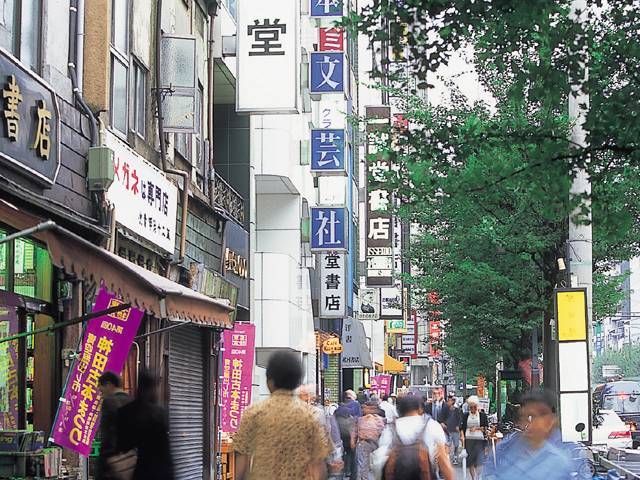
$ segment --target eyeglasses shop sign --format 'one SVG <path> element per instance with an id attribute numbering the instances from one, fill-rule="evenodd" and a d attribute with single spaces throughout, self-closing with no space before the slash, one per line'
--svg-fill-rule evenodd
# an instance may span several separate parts
<path id="1" fill-rule="evenodd" d="M 113 134 L 107 131 L 105 138 L 105 144 L 114 151 L 114 181 L 107 192 L 108 200 L 114 205 L 116 221 L 123 226 L 170 253 L 174 253 L 175 245 L 178 189 L 174 184 L 169 181 L 161 171 L 130 148 Z"/>

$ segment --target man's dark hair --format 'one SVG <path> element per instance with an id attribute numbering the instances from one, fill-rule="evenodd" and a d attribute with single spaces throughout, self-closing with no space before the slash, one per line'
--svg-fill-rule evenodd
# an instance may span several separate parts
<path id="1" fill-rule="evenodd" d="M 552 413 L 556 413 L 556 403 L 552 395 L 545 391 L 541 390 L 535 390 L 529 392 L 522 396 L 521 401 L 521 407 L 531 404 L 535 403 L 544 405 L 550 409 Z"/>
<path id="2" fill-rule="evenodd" d="M 381 396 L 381 401 L 387 401 L 389 397 L 390 396 L 384 393 Z"/>
<path id="3" fill-rule="evenodd" d="M 120 377 L 114 373 L 110 371 L 106 371 L 99 377 L 98 382 L 99 385 L 102 386 L 109 384 L 111 384 L 118 389 L 121 385 Z"/>
<path id="4" fill-rule="evenodd" d="M 363 392 L 364 391 L 364 387 L 359 387 L 358 390 L 359 392 Z"/>
<path id="5" fill-rule="evenodd" d="M 418 397 L 414 395 L 408 395 L 398 398 L 396 404 L 397 412 L 400 417 L 404 417 L 413 412 L 419 411 L 421 407 L 421 403 Z"/>
<path id="6" fill-rule="evenodd" d="M 267 379 L 272 381 L 275 389 L 294 390 L 301 384 L 304 372 L 299 356 L 287 351 L 280 351 L 271 355 L 268 362 L 266 373 Z"/>

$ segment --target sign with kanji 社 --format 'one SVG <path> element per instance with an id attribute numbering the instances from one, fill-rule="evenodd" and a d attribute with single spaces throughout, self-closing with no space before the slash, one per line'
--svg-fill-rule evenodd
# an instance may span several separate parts
<path id="1" fill-rule="evenodd" d="M 346 252 L 348 249 L 347 228 L 349 217 L 347 210 L 343 207 L 311 207 L 311 251 L 335 251 Z"/>
<path id="2" fill-rule="evenodd" d="M 299 81 L 299 0 L 243 0 L 237 3 L 237 55 L 236 110 L 243 113 L 274 114 L 298 113 Z"/>

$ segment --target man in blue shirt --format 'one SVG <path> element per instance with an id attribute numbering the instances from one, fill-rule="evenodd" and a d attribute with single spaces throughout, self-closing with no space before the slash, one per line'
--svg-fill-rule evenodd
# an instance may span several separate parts
<path id="1" fill-rule="evenodd" d="M 579 458 L 579 454 L 575 451 L 577 445 L 573 443 L 563 443 L 553 402 L 550 396 L 542 392 L 533 392 L 523 397 L 520 409 L 520 415 L 523 431 L 509 436 L 498 444 L 495 457 L 491 454 L 485 466 L 483 479 L 488 480 L 558 480 L 591 478 L 585 465 L 586 460 Z"/>

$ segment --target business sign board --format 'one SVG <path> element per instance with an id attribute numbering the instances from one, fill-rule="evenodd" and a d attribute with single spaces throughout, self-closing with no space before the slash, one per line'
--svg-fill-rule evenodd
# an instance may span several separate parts
<path id="1" fill-rule="evenodd" d="M 402 318 L 403 313 L 402 302 L 402 290 L 400 285 L 392 287 L 387 287 L 381 288 L 381 314 L 383 318 L 389 318 L 391 317 Z"/>
<path id="2" fill-rule="evenodd" d="M 80 353 L 74 363 L 63 396 L 60 400 L 56 421 L 53 427 L 52 438 L 55 443 L 87 457 L 91 451 L 93 440 L 98 429 L 102 399 L 98 386 L 98 380 L 104 372 L 121 372 L 127 359 L 144 312 L 133 307 L 114 313 L 93 318 L 87 322 Z M 123 304 L 115 295 L 101 289 L 96 299 L 92 312 L 98 312 Z"/>
<path id="3" fill-rule="evenodd" d="M 333 251 L 346 252 L 349 246 L 348 241 L 348 226 L 349 216 L 346 208 L 342 207 L 311 207 L 311 251 Z"/>
<path id="4" fill-rule="evenodd" d="M 319 51 L 344 51 L 344 30 L 337 27 L 323 27 L 319 29 Z"/>
<path id="5" fill-rule="evenodd" d="M 324 129 L 338 129 L 342 130 L 347 128 L 347 118 L 350 113 L 347 102 L 343 98 L 334 96 L 322 96 L 316 104 L 318 114 L 317 127 Z"/>
<path id="6" fill-rule="evenodd" d="M 310 4 L 309 12 L 312 17 L 342 17 L 344 10 L 344 4 L 343 0 L 309 0 Z"/>
<path id="7" fill-rule="evenodd" d="M 243 113 L 265 114 L 276 113 L 298 113 L 299 81 L 299 2 L 294 0 L 243 0 L 237 4 L 237 62 L 236 111 Z"/>
<path id="8" fill-rule="evenodd" d="M 346 131 L 342 129 L 311 129 L 311 172 L 318 175 L 347 175 Z"/>
<path id="9" fill-rule="evenodd" d="M 346 315 L 347 297 L 346 255 L 343 253 L 331 252 L 324 252 L 317 255 L 320 263 L 320 295 L 319 318 L 342 318 Z"/>
<path id="10" fill-rule="evenodd" d="M 108 130 L 105 134 L 105 144 L 114 151 L 114 180 L 107 192 L 107 198 L 113 205 L 115 209 L 115 217 L 117 222 L 141 237 L 158 246 L 167 252 L 173 254 L 175 249 L 178 188 L 168 180 L 163 172 L 147 161 Z"/>
<path id="11" fill-rule="evenodd" d="M 355 317 L 361 320 L 380 320 L 380 289 L 372 288 L 361 288 L 359 292 L 359 307 Z"/>
<path id="12" fill-rule="evenodd" d="M 407 327 L 407 322 L 403 319 L 396 319 L 392 320 L 387 320 L 387 332 L 390 333 L 400 334 L 404 334 L 408 332 Z"/>
<path id="13" fill-rule="evenodd" d="M 401 341 L 402 351 L 407 354 L 411 355 L 415 355 L 417 349 L 416 344 L 417 314 L 415 310 L 413 310 L 409 321 L 407 324 L 407 331 L 402 336 Z"/>
<path id="14" fill-rule="evenodd" d="M 312 52 L 310 55 L 310 61 L 309 65 L 310 73 L 310 94 L 344 94 L 345 90 L 345 78 L 347 71 L 344 52 L 333 52 Z"/>
<path id="15" fill-rule="evenodd" d="M 60 167 L 60 116 L 56 94 L 50 86 L 4 49 L 0 49 L 0 100 L 2 112 L 0 116 L 0 163 L 28 176 L 28 178 L 48 188 L 55 183 Z"/>
<path id="16" fill-rule="evenodd" d="M 342 339 L 343 351 L 341 355 L 341 364 L 342 368 L 372 368 L 373 364 L 371 359 L 371 355 L 366 340 L 366 333 L 363 325 L 359 320 L 348 317 L 343 320 Z"/>
<path id="17" fill-rule="evenodd" d="M 17 430 L 19 423 L 19 412 L 18 401 L 20 388 L 18 375 L 19 367 L 19 342 L 17 340 L 0 343 L 0 430 Z M 20 330 L 20 324 L 18 316 L 18 308 L 24 306 L 22 299 L 13 293 L 0 291 L 0 339 L 18 334 Z M 5 253 L 1 248 L 0 254 Z"/>

